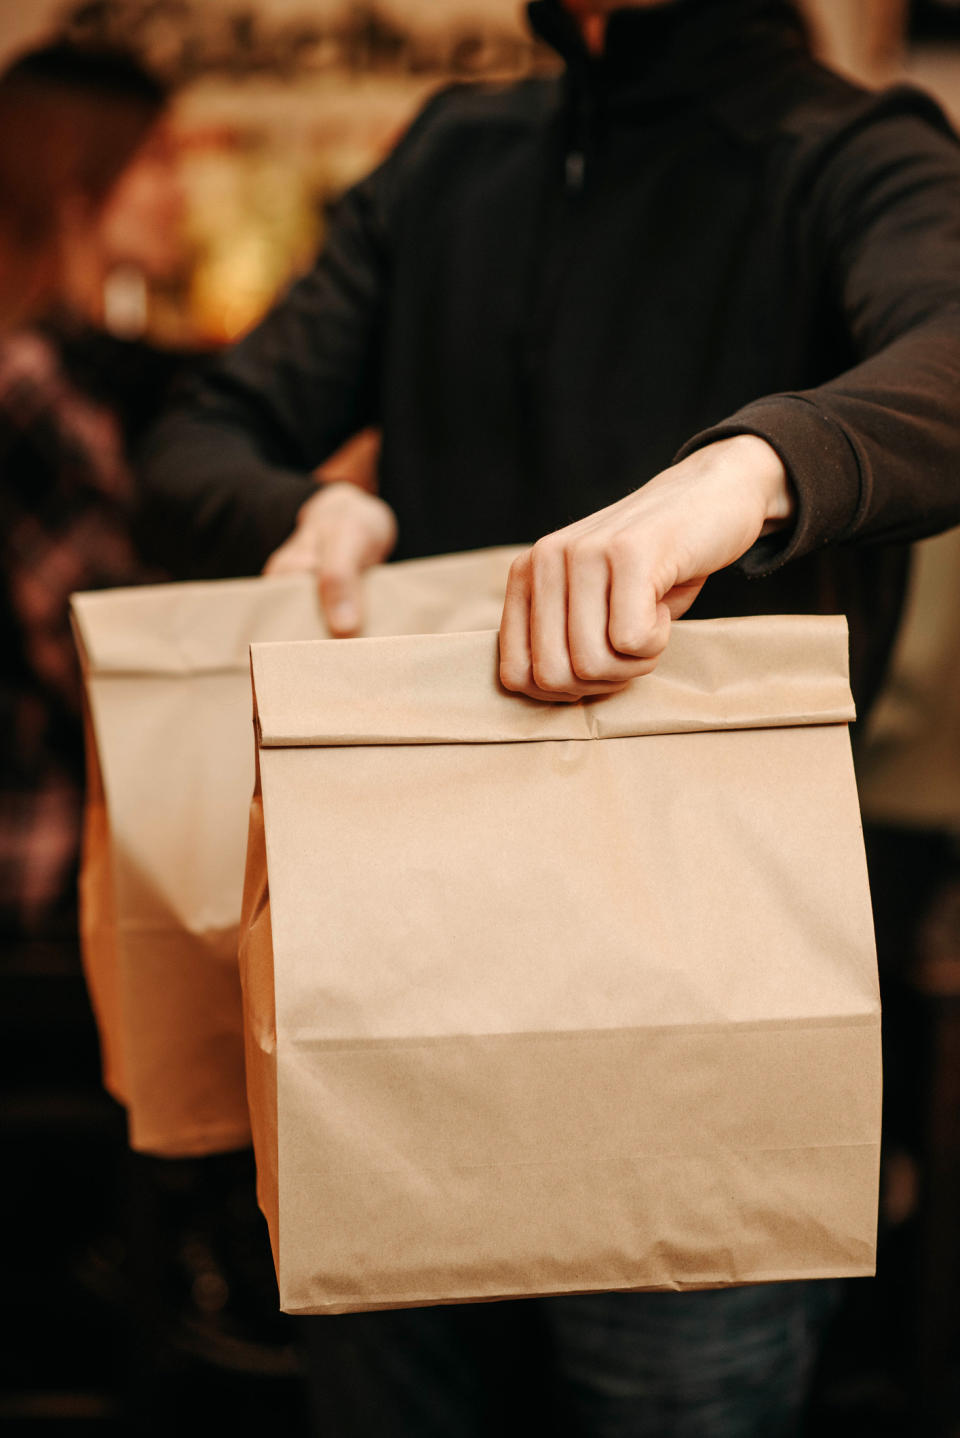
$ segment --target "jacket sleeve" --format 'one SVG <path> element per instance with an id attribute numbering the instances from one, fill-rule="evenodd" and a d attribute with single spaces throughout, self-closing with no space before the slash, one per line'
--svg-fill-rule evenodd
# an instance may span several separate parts
<path id="1" fill-rule="evenodd" d="M 137 538 L 144 553 L 180 578 L 207 578 L 256 573 L 293 527 L 300 506 L 315 488 L 311 472 L 356 431 L 377 420 L 377 383 L 389 245 L 389 215 L 405 142 L 370 176 L 346 194 L 332 216 L 324 248 L 316 264 L 251 333 L 193 383 L 148 438 L 139 457 L 140 498 Z"/>
<path id="2" fill-rule="evenodd" d="M 763 397 L 686 443 L 678 458 L 729 434 L 754 433 L 768 441 L 783 460 L 797 497 L 796 521 L 789 531 L 759 542 L 739 563 L 743 571 L 760 576 L 828 543 L 909 541 L 960 523 L 960 147 L 925 96 L 888 96 L 889 109 L 835 143 L 822 162 L 810 191 L 808 235 L 859 363 L 812 389 Z"/>

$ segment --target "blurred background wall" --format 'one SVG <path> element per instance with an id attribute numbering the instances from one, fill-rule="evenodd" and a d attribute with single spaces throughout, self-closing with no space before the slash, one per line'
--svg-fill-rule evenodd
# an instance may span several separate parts
<path id="1" fill-rule="evenodd" d="M 131 43 L 179 89 L 174 122 L 189 209 L 182 261 L 174 274 L 150 288 L 147 321 L 152 337 L 166 342 L 216 345 L 234 339 L 256 320 L 281 286 L 308 262 L 322 237 L 325 209 L 341 190 L 374 164 L 430 91 L 450 79 L 515 75 L 552 62 L 527 37 L 518 0 L 30 0 L 0 0 L 0 63 L 54 29 L 100 41 Z M 950 0 L 803 0 L 821 52 L 834 64 L 870 84 L 886 83 L 906 72 L 932 87 L 956 115 L 960 110 L 960 53 L 938 43 L 952 33 L 960 40 L 960 6 Z M 907 49 L 910 31 L 919 43 Z"/>
<path id="2" fill-rule="evenodd" d="M 22 5 L 19 0 L 0 0 L 0 59 L 55 28 L 77 37 L 134 44 L 152 66 L 180 87 L 174 120 L 189 207 L 183 264 L 163 290 L 150 294 L 150 327 L 156 339 L 219 344 L 235 338 L 259 317 L 279 287 L 308 263 L 322 236 L 325 209 L 334 197 L 376 163 L 430 91 L 450 79 L 518 74 L 538 62 L 513 0 L 347 0 L 73 0 Z"/>

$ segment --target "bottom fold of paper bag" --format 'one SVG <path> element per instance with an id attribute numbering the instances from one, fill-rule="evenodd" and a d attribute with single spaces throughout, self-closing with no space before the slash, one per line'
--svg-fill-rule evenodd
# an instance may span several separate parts
<path id="1" fill-rule="evenodd" d="M 300 1046 L 279 1063 L 279 1271 L 282 1307 L 291 1313 L 318 1313 L 579 1292 L 707 1287 L 784 1279 L 868 1274 L 874 1267 L 879 1151 L 879 1027 L 875 1016 L 845 1022 L 490 1037 L 417 1043 Z"/>
<path id="2" fill-rule="evenodd" d="M 405 1257 L 373 1242 L 368 1251 L 342 1254 L 346 1267 L 292 1278 L 281 1248 L 281 1305 L 288 1314 L 318 1314 L 604 1291 L 684 1290 L 796 1279 L 869 1276 L 876 1270 L 869 1204 L 862 1204 L 863 1233 L 835 1233 L 831 1210 L 846 1209 L 853 1194 L 876 1188 L 877 1149 L 869 1144 L 861 1148 L 770 1153 L 706 1155 L 695 1161 L 677 1156 L 644 1156 L 630 1164 L 596 1165 L 588 1175 L 565 1169 L 499 1176 L 489 1212 L 475 1214 L 473 1257 L 468 1261 L 451 1257 L 462 1245 L 447 1224 L 425 1232 L 413 1223 Z M 513 1236 L 511 1257 L 498 1259 L 501 1224 L 509 1213 L 515 1219 L 530 1204 L 544 1216 L 577 1209 L 591 1216 L 575 1233 L 565 1224 L 554 1234 L 555 1248 L 533 1242 L 524 1254 Z M 802 1193 L 810 1209 L 787 1216 L 785 1209 Z M 622 1235 L 601 1248 L 601 1236 L 619 1226 Z M 528 1235 L 551 1224 L 531 1224 L 529 1218 L 519 1226 Z M 720 1222 L 707 1216 L 713 1206 L 725 1216 Z M 352 1228 L 363 1222 L 365 1205 L 361 1204 Z M 445 1239 L 450 1241 L 451 1258 L 444 1258 Z M 774 1191 L 782 1203 L 760 1196 Z"/>

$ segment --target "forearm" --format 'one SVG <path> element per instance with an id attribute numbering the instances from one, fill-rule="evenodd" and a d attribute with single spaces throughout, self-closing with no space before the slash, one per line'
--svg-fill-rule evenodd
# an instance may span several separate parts
<path id="1" fill-rule="evenodd" d="M 302 505 L 315 491 L 314 472 L 349 438 L 376 421 L 383 283 L 384 223 L 381 200 L 395 162 L 391 156 L 377 172 L 345 195 L 329 228 L 325 248 L 312 270 L 297 281 L 261 323 L 189 388 L 178 408 L 159 424 L 142 449 L 140 466 L 141 504 L 139 535 L 147 554 L 176 575 L 201 578 L 257 573 L 293 530 Z"/>
<path id="2" fill-rule="evenodd" d="M 718 439 L 747 432 L 763 438 L 779 453 L 798 499 L 792 527 L 773 538 L 763 538 L 740 563 L 746 571 L 759 576 L 826 544 L 900 542 L 921 538 L 960 523 L 960 417 L 960 309 L 946 310 L 832 381 L 806 391 L 762 398 L 691 440 L 681 451 L 681 458 Z"/>
<path id="3" fill-rule="evenodd" d="M 144 557 L 180 579 L 219 578 L 260 573 L 268 557 L 292 532 L 300 508 L 316 488 L 311 473 L 276 464 L 265 458 L 248 431 L 205 417 L 203 413 L 182 409 L 171 412 L 155 429 L 141 452 L 138 473 L 137 541 Z"/>
<path id="4" fill-rule="evenodd" d="M 820 284 L 821 304 L 856 362 L 802 391 L 760 398 L 689 443 L 682 454 L 732 433 L 752 432 L 767 440 L 782 458 L 798 497 L 795 523 L 775 543 L 763 538 L 740 565 L 756 575 L 829 544 L 903 543 L 960 523 L 960 248 L 960 149 L 932 102 L 920 96 L 892 95 L 864 100 L 864 110 L 840 143 L 810 157 L 809 171 L 816 179 L 803 204 L 799 248 Z"/>

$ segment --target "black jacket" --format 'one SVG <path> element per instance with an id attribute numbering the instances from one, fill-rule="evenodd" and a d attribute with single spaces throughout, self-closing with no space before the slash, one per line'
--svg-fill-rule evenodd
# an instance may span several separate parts
<path id="1" fill-rule="evenodd" d="M 612 15 L 604 57 L 591 60 L 558 0 L 535 0 L 531 23 L 566 58 L 566 74 L 505 87 L 456 86 L 431 101 L 384 164 L 342 200 L 318 264 L 162 425 L 145 456 L 146 520 L 158 559 L 177 573 L 208 576 L 256 571 L 289 530 L 311 485 L 308 472 L 360 426 L 383 425 L 381 492 L 399 513 L 401 557 L 532 539 L 619 498 L 691 448 L 736 431 L 763 435 L 783 457 L 799 498 L 798 520 L 788 537 L 759 543 L 738 566 L 708 580 L 693 614 L 846 610 L 852 622 L 855 689 L 861 700 L 873 692 L 897 622 L 905 567 L 902 542 L 960 522 L 960 151 L 938 108 L 913 90 L 866 94 L 811 61 L 797 17 L 783 0 L 690 0 Z"/>

